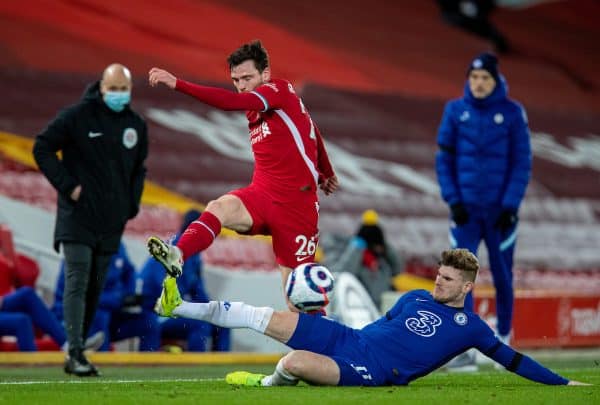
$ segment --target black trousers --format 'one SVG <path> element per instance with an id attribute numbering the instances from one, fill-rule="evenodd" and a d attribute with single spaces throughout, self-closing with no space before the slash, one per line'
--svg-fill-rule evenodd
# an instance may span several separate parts
<path id="1" fill-rule="evenodd" d="M 63 300 L 63 312 L 65 328 L 69 345 L 69 353 L 75 353 L 82 350 L 86 338 L 95 315 L 101 293 L 103 289 L 111 257 L 116 252 L 108 252 L 102 249 L 94 249 L 87 245 L 69 242 L 62 243 L 65 260 L 65 282 Z"/>

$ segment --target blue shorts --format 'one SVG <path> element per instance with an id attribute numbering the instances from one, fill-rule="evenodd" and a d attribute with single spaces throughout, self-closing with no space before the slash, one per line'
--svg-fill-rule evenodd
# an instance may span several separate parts
<path id="1" fill-rule="evenodd" d="M 384 385 L 386 380 L 382 369 L 375 361 L 370 351 L 365 344 L 359 337 L 356 330 L 324 317 L 300 313 L 298 324 L 294 333 L 287 343 L 289 347 L 298 350 L 306 350 L 332 358 L 337 364 L 340 369 L 340 380 L 337 385 L 344 386 L 377 386 Z"/>

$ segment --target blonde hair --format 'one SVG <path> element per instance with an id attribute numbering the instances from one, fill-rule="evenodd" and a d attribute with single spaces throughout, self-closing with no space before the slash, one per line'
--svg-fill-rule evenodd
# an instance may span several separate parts
<path id="1" fill-rule="evenodd" d="M 467 249 L 453 249 L 449 250 L 443 251 L 441 255 L 440 265 L 448 266 L 463 271 L 463 279 L 473 282 L 475 281 L 479 267 L 479 263 L 477 257 Z"/>

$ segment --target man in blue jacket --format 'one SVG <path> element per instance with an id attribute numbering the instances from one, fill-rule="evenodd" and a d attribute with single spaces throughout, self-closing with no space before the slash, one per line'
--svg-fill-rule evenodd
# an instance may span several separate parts
<path id="1" fill-rule="evenodd" d="M 451 208 L 450 240 L 452 248 L 466 248 L 476 254 L 481 240 L 485 241 L 496 291 L 497 327 L 498 336 L 505 343 L 509 343 L 513 310 L 512 266 L 517 232 L 518 211 L 530 178 L 532 156 L 526 113 L 521 105 L 508 98 L 506 79 L 498 72 L 498 59 L 490 53 L 483 53 L 475 58 L 469 66 L 463 98 L 450 101 L 445 108 L 438 134 L 439 151 L 436 158 L 436 168 L 442 196 Z M 473 301 L 470 293 L 466 298 L 465 309 L 472 311 Z"/>

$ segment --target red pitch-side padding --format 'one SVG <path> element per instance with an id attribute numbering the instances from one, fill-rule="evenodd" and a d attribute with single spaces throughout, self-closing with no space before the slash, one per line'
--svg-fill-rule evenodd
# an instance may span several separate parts
<path id="1" fill-rule="evenodd" d="M 572 295 L 532 296 L 519 296 L 515 298 L 512 345 L 519 348 L 570 347 L 600 346 L 600 296 L 578 296 Z M 475 297 L 475 307 L 480 316 L 493 326 L 495 325 L 495 297 Z"/>

